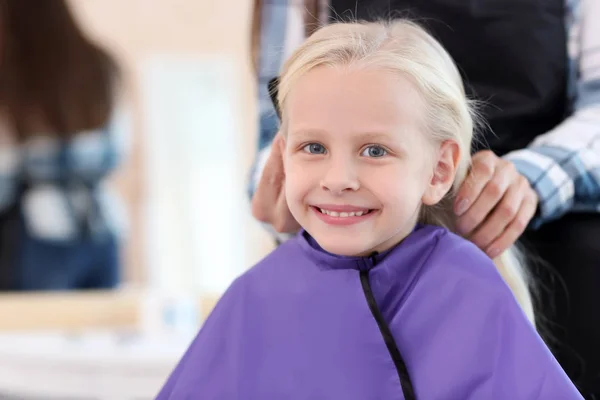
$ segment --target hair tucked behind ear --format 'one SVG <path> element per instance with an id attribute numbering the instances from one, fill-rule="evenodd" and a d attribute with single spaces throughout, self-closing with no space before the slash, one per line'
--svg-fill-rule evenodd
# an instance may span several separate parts
<path id="1" fill-rule="evenodd" d="M 421 222 L 445 227 L 454 232 L 455 216 L 452 208 L 456 192 L 466 177 L 471 162 L 470 151 L 476 125 L 481 122 L 473 102 L 467 99 L 461 77 L 455 64 L 450 56 L 436 40 L 417 24 L 404 20 L 396 20 L 390 23 L 339 23 L 326 26 L 315 32 L 291 57 L 284 66 L 278 89 L 278 102 L 282 112 L 282 131 L 285 135 L 287 123 L 285 105 L 287 97 L 296 81 L 303 75 L 314 68 L 322 66 L 339 67 L 375 68 L 395 72 L 411 80 L 418 90 L 426 107 L 425 116 L 426 131 L 430 133 L 432 141 L 440 143 L 450 139 L 458 144 L 461 156 L 453 186 L 442 201 L 435 206 L 422 208 L 420 218 Z M 527 275 L 520 255 L 511 249 L 495 260 L 496 266 L 530 321 L 534 324 L 534 315 Z"/>

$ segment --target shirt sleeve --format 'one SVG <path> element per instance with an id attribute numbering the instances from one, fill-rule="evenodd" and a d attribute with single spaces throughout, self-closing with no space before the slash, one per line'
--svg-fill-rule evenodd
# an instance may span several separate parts
<path id="1" fill-rule="evenodd" d="M 262 174 L 263 169 L 270 150 L 270 146 L 279 128 L 279 121 L 270 97 L 268 87 L 269 81 L 278 75 L 283 64 L 289 56 L 304 40 L 304 8 L 302 2 L 289 0 L 273 2 L 264 1 L 260 10 L 262 23 L 260 30 L 257 83 L 258 103 L 258 134 L 257 153 L 248 180 L 248 196 L 252 197 Z"/>
<path id="2" fill-rule="evenodd" d="M 600 211 L 600 26 L 597 22 L 600 18 L 600 1 L 584 0 L 576 7 L 572 9 L 571 40 L 570 50 L 571 62 L 576 65 L 574 89 L 574 113 L 551 131 L 535 139 L 528 148 L 515 151 L 506 155 L 506 159 L 513 162 L 521 174 L 527 178 L 539 197 L 538 213 L 532 222 L 532 227 L 535 228 L 546 222 L 556 219 L 570 211 L 585 211 L 596 212 Z"/>

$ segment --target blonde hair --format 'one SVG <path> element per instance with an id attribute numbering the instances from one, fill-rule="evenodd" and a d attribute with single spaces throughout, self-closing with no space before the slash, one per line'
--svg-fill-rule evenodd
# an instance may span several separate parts
<path id="1" fill-rule="evenodd" d="M 282 133 L 285 134 L 286 126 L 285 103 L 292 87 L 299 78 L 314 68 L 322 66 L 360 66 L 377 68 L 398 73 L 408 77 L 416 86 L 426 105 L 425 116 L 426 127 L 433 141 L 440 143 L 447 140 L 454 140 L 460 148 L 461 157 L 453 187 L 441 202 L 435 206 L 422 208 L 419 220 L 423 223 L 441 226 L 454 231 L 455 216 L 452 208 L 457 189 L 467 176 L 471 162 L 470 151 L 476 123 L 481 120 L 475 110 L 474 103 L 467 98 L 459 71 L 450 56 L 440 44 L 420 26 L 407 20 L 396 20 L 390 23 L 335 23 L 319 29 L 298 48 L 285 64 L 280 78 L 277 101 L 282 113 Z M 515 249 L 510 249 L 493 261 L 529 320 L 534 323 L 534 313 L 525 267 Z"/>

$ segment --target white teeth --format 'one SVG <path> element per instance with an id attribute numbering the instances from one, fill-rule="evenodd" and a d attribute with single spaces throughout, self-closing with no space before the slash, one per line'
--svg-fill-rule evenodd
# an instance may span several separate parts
<path id="1" fill-rule="evenodd" d="M 338 217 L 343 218 L 347 217 L 360 216 L 364 215 L 368 213 L 368 211 L 348 212 L 339 212 L 327 210 L 319 208 L 320 212 L 327 215 L 334 217 Z"/>

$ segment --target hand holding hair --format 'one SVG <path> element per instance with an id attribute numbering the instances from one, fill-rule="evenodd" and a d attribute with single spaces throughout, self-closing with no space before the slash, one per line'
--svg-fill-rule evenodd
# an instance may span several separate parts
<path id="1" fill-rule="evenodd" d="M 512 163 L 499 157 L 489 150 L 484 150 L 475 154 L 472 159 L 472 165 L 469 175 L 459 190 L 455 204 L 455 212 L 458 216 L 456 228 L 458 232 L 474 243 L 493 259 L 511 246 L 520 236 L 524 231 L 536 212 L 538 201 L 538 197 L 525 177 L 520 174 Z"/>
<path id="2" fill-rule="evenodd" d="M 255 193 L 252 199 L 252 215 L 258 220 L 272 225 L 275 230 L 280 233 L 294 233 L 300 230 L 300 226 L 290 212 L 285 196 L 285 175 L 283 161 L 284 140 L 281 134 L 277 134 L 272 143 L 271 153 L 266 163 Z"/>

